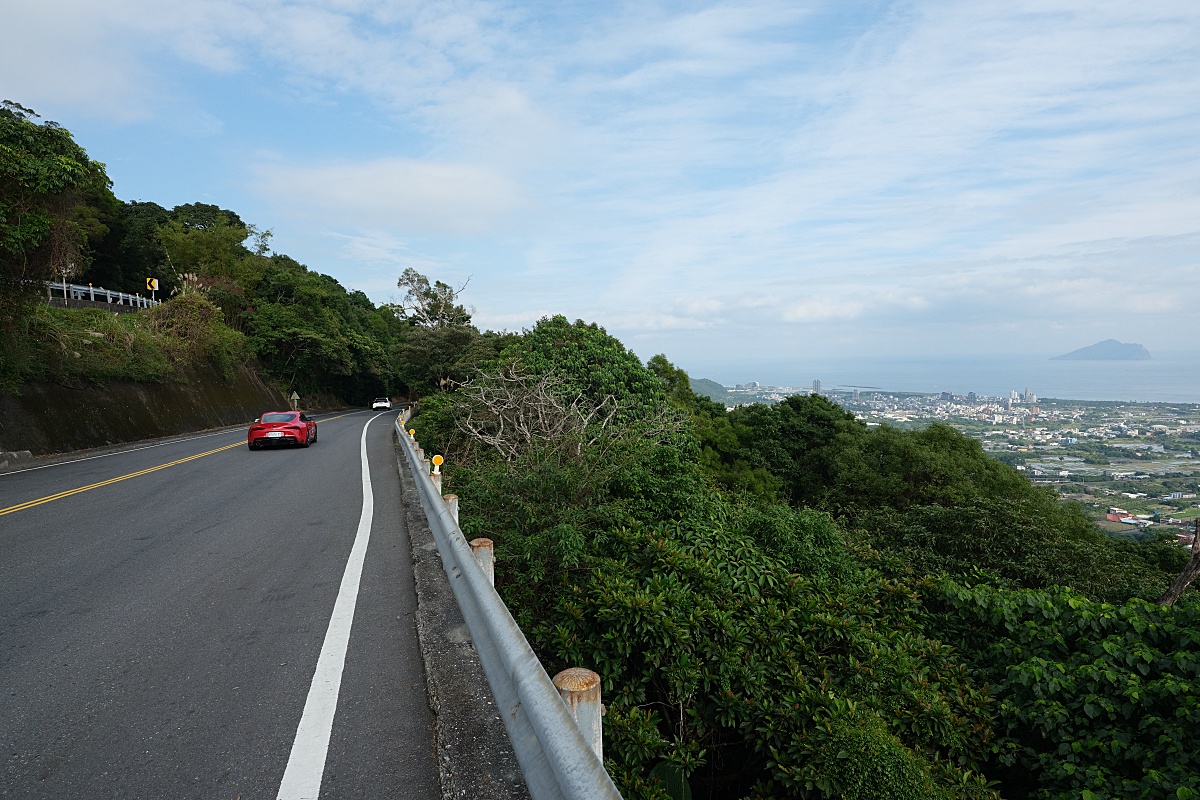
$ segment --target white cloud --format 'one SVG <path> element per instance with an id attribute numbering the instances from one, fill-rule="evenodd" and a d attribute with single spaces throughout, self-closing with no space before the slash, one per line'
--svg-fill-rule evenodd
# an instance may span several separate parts
<path id="1" fill-rule="evenodd" d="M 520 192 L 511 180 L 484 167 L 463 164 L 439 163 L 392 157 L 375 161 L 308 166 L 304 165 L 263 164 L 255 168 L 254 187 L 288 215 L 317 217 L 333 227 L 348 224 L 366 227 L 460 235 L 478 235 L 489 232 L 521 206 Z"/>
<path id="2" fill-rule="evenodd" d="M 122 0 L 105 3 L 50 0 L 6 11 L 6 25 L 20 33 L 0 56 L 14 99 L 41 110 L 78 109 L 135 129 L 157 114 L 210 139 L 229 166 L 228 185 L 245 184 L 267 227 L 293 226 L 338 242 L 335 267 L 364 271 L 355 285 L 376 286 L 399 265 L 477 277 L 475 301 L 497 320 L 535 321 L 543 308 L 591 318 L 631 335 L 730 327 L 743 347 L 771 332 L 822 329 L 832 346 L 870 347 L 869 336 L 939 342 L 957 325 L 956 347 L 989 342 L 999 332 L 1034 342 L 1040 331 L 1089 330 L 1113 308 L 1166 340 L 1180 325 L 1183 297 L 1199 289 L 1196 258 L 1185 253 L 1200 229 L 1200 163 L 1193 155 L 1200 124 L 1200 7 L 1190 0 L 1135 5 L 1091 0 L 908 0 L 883 6 L 870 2 L 712 2 L 700 5 L 560 6 L 462 0 L 262 0 Z M 336 119 L 311 140 L 304 138 L 306 116 Z M 219 90 L 261 104 L 261 109 L 227 105 Z"/>

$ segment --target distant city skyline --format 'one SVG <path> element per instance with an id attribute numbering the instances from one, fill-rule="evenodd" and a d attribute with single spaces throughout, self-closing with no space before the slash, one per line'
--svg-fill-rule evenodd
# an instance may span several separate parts
<path id="1" fill-rule="evenodd" d="M 1156 354 L 1195 342 L 1194 303 L 1200 289 L 1200 6 L 1191 0 L 1106 5 L 1082 0 L 954 3 L 949 0 L 588 4 L 476 2 L 175 0 L 47 0 L 6 4 L 3 95 L 70 129 L 92 157 L 106 163 L 118 198 L 161 203 L 215 202 L 274 234 L 272 246 L 382 303 L 399 294 L 394 281 L 406 266 L 456 286 L 471 278 L 465 298 L 481 328 L 520 329 L 551 313 L 599 323 L 645 359 L 659 351 L 694 373 L 795 358 L 1063 353 L 1108 338 L 1143 344 Z"/>
<path id="2" fill-rule="evenodd" d="M 1200 404 L 1200 352 L 1166 352 L 1156 360 L 1125 362 L 1062 362 L 1043 357 L 1006 356 L 935 358 L 826 357 L 814 359 L 797 358 L 772 364 L 714 365 L 688 371 L 693 378 L 708 378 L 728 387 L 789 388 L 799 392 L 810 392 L 817 383 L 823 393 L 862 391 L 948 393 L 958 396 L 974 395 L 1008 399 L 1014 391 L 1019 397 L 1026 392 L 1040 400 L 1055 398 L 1098 401 L 1174 402 Z"/>

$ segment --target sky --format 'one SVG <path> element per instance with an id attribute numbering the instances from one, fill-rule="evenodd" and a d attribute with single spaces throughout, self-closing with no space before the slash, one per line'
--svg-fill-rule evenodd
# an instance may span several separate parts
<path id="1" fill-rule="evenodd" d="M 519 330 L 552 313 L 599 323 L 645 359 L 659 351 L 694 375 L 733 381 L 740 364 L 820 358 L 1054 355 L 1110 338 L 1161 351 L 1196 350 L 1200 269 L 1200 4 L 1192 0 L 909 0 L 790 0 L 786 2 L 492 2 L 488 0 L 0 0 L 0 94 L 62 124 L 107 170 L 118 198 L 162 204 L 214 203 L 273 233 L 272 247 L 384 303 L 401 297 L 395 281 L 406 266 L 459 287 L 480 328 Z"/>

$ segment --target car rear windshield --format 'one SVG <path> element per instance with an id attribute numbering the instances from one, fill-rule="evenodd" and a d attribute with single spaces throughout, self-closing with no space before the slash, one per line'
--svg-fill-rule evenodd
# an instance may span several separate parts
<path id="1" fill-rule="evenodd" d="M 390 402 L 388 398 L 376 398 L 375 402 L 377 403 L 382 402 Z"/>
<path id="2" fill-rule="evenodd" d="M 263 423 L 284 422 L 292 421 L 295 415 L 291 413 L 268 413 L 263 415 L 261 420 Z"/>

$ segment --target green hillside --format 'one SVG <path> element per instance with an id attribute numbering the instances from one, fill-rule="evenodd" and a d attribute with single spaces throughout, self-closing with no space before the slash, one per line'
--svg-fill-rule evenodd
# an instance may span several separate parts
<path id="1" fill-rule="evenodd" d="M 725 387 L 714 381 L 702 378 L 691 378 L 689 381 L 691 390 L 699 395 L 720 403 L 729 403 L 730 399 L 729 395 Z"/>

